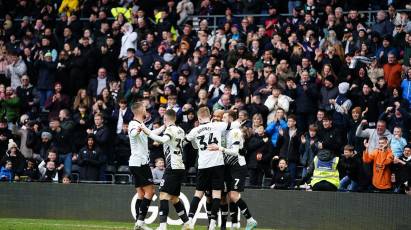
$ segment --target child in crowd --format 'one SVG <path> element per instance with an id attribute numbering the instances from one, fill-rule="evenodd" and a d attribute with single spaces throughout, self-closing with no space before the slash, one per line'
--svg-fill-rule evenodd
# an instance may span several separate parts
<path id="1" fill-rule="evenodd" d="M 27 182 L 36 181 L 39 179 L 39 172 L 37 167 L 36 166 L 36 161 L 33 159 L 28 159 L 27 162 L 27 164 L 24 170 L 23 174 Z"/>
<path id="2" fill-rule="evenodd" d="M 165 167 L 164 160 L 163 158 L 157 158 L 155 161 L 155 167 L 152 171 L 153 176 L 153 180 L 154 184 L 160 184 L 162 180 L 165 171 Z"/>
<path id="3" fill-rule="evenodd" d="M 411 144 L 409 144 L 404 147 L 404 149 L 402 154 L 399 158 L 395 157 L 393 161 L 393 165 L 392 169 L 394 174 L 395 174 L 395 187 L 394 192 L 401 193 L 403 193 L 407 191 L 411 185 L 410 183 L 411 181 Z"/>
<path id="4" fill-rule="evenodd" d="M 3 181 L 12 182 L 14 178 L 12 168 L 12 162 L 8 160 L 5 165 L 6 166 L 1 167 L 0 176 L 0 181 Z"/>
<path id="5" fill-rule="evenodd" d="M 58 182 L 59 178 L 59 172 L 63 172 L 62 171 L 64 167 L 64 164 L 58 162 L 57 151 L 57 150 L 53 148 L 48 151 L 48 158 L 40 163 L 38 167 L 39 170 L 41 175 L 40 181 L 52 182 Z"/>
<path id="6" fill-rule="evenodd" d="M 388 145 L 388 138 L 383 136 L 378 139 L 378 148 L 368 153 L 368 145 L 369 145 L 367 140 L 364 141 L 365 150 L 363 155 L 363 159 L 364 163 L 369 163 L 373 162 L 373 170 L 372 183 L 375 191 L 390 191 L 392 187 L 391 180 L 391 171 L 390 166 L 393 161 L 394 157 L 392 152 Z"/>
<path id="7" fill-rule="evenodd" d="M 59 177 L 58 172 L 56 167 L 56 163 L 53 161 L 49 161 L 46 163 L 43 161 L 39 166 L 39 170 L 41 174 L 41 176 L 40 181 L 45 182 L 57 182 L 59 181 Z"/>
<path id="8" fill-rule="evenodd" d="M 71 182 L 71 180 L 69 176 L 68 175 L 64 175 L 66 176 L 63 176 L 62 183 L 65 184 L 70 184 Z"/>
<path id="9" fill-rule="evenodd" d="M 309 124 L 309 132 L 306 134 L 301 136 L 301 144 L 299 148 L 300 158 L 300 162 L 303 167 L 302 176 L 304 178 L 307 173 L 307 169 L 313 161 L 314 157 L 317 155 L 318 151 L 318 128 L 315 124 L 311 124 L 310 126 Z"/>
<path id="10" fill-rule="evenodd" d="M 394 157 L 398 158 L 403 154 L 403 150 L 407 143 L 406 139 L 402 137 L 402 128 L 397 126 L 398 127 L 394 127 L 393 133 L 393 137 L 390 144 L 392 152 L 394 155 Z"/>
<path id="11" fill-rule="evenodd" d="M 287 169 L 287 161 L 284 159 L 280 159 L 278 163 L 278 165 L 277 170 L 274 170 L 274 174 L 271 181 L 271 185 L 270 188 L 275 189 L 287 189 L 290 187 L 291 183 L 291 177 Z"/>
<path id="12" fill-rule="evenodd" d="M 340 181 L 339 190 L 346 191 L 357 191 L 358 187 L 359 177 L 361 172 L 362 166 L 361 158 L 357 152 L 355 152 L 354 147 L 350 145 L 346 145 L 344 148 L 344 152 L 342 157 L 340 159 L 340 175 L 345 175 Z"/>

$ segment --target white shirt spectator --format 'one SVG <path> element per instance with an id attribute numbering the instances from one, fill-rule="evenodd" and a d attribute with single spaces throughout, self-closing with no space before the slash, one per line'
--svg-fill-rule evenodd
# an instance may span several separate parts
<path id="1" fill-rule="evenodd" d="M 136 50 L 137 46 L 136 47 L 137 39 L 137 33 L 135 32 L 133 32 L 133 28 L 131 24 L 127 23 L 122 27 L 122 30 L 124 34 L 122 37 L 121 44 L 121 48 L 119 58 L 121 59 L 127 57 L 127 50 L 130 48 L 132 48 Z"/>

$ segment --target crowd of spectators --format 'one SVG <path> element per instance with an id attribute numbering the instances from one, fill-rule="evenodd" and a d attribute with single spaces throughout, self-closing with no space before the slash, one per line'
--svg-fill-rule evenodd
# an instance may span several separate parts
<path id="1" fill-rule="evenodd" d="M 206 105 L 219 116 L 221 110 L 236 110 L 244 132 L 247 163 L 249 170 L 249 185 L 258 187 L 264 184 L 279 189 L 292 188 L 310 181 L 319 189 L 334 190 L 366 191 L 370 190 L 403 192 L 408 189 L 411 171 L 411 148 L 409 144 L 411 121 L 411 24 L 409 11 L 398 13 L 397 9 L 411 8 L 409 1 L 363 1 L 341 0 L 334 1 L 316 0 L 298 1 L 254 0 L 150 1 L 128 0 L 59 0 L 0 0 L 0 141 L 1 179 L 7 181 L 70 181 L 73 164 L 80 166 L 80 180 L 94 181 L 105 180 L 104 172 L 107 165 L 121 166 L 128 165 L 130 150 L 127 128 L 133 115 L 129 107 L 134 101 L 143 101 L 147 107 L 146 127 L 153 128 L 161 126 L 164 113 L 168 108 L 177 111 L 179 125 L 187 132 L 197 125 L 196 109 Z M 158 174 L 162 171 L 162 145 L 150 141 L 149 146 L 153 169 L 156 161 Z M 187 144 L 184 157 L 188 171 L 195 169 L 196 151 Z M 372 19 L 358 10 L 381 9 L 375 16 L 375 22 L 367 24 Z M 210 28 L 211 22 L 201 16 L 214 15 L 226 15 L 217 19 L 217 28 Z M 235 14 L 269 14 L 265 17 L 236 17 Z M 198 15 L 199 21 L 188 19 L 189 15 Z M 330 177 L 324 184 L 320 177 Z M 333 173 L 321 171 L 324 167 Z M 279 13 L 291 13 L 286 16 Z"/>

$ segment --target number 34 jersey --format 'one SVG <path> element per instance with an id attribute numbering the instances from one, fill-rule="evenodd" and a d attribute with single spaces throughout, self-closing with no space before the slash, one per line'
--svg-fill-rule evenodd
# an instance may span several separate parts
<path id="1" fill-rule="evenodd" d="M 194 145 L 198 147 L 198 168 L 201 169 L 209 168 L 217 166 L 224 165 L 224 159 L 222 151 L 208 151 L 207 149 L 208 145 L 212 144 L 216 144 L 221 146 L 221 141 L 222 133 L 226 130 L 230 128 L 229 124 L 222 122 L 210 122 L 208 123 L 200 124 L 199 126 L 191 130 L 189 134 L 187 134 L 186 139 L 189 141 L 194 142 Z"/>
<path id="2" fill-rule="evenodd" d="M 185 169 L 185 166 L 183 162 L 182 151 L 182 143 L 185 137 L 185 133 L 183 129 L 177 126 L 173 125 L 169 126 L 168 126 L 164 132 L 164 135 L 170 137 L 170 140 L 164 143 L 163 145 L 164 153 L 166 160 L 166 169 Z"/>

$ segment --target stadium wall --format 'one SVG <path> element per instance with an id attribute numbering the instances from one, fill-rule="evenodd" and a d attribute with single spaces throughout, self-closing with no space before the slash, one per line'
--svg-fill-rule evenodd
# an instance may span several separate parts
<path id="1" fill-rule="evenodd" d="M 411 197 L 403 195 L 319 192 L 289 191 L 257 190 L 248 189 L 242 196 L 248 203 L 253 214 L 258 221 L 260 227 L 271 229 L 391 229 L 411 229 Z M 37 183 L 0 183 L 0 218 L 41 218 L 64 219 L 78 219 L 114 221 L 133 221 L 131 209 L 134 194 L 132 186 L 122 185 L 74 184 L 69 185 Z M 187 208 L 194 189 L 190 187 L 186 187 L 181 190 L 184 195 L 183 200 Z M 156 206 L 157 199 L 151 207 L 148 216 L 149 222 L 157 221 L 158 210 Z M 203 206 L 199 212 L 200 223 L 204 224 L 206 217 Z M 168 221 L 172 224 L 178 224 L 177 218 L 173 216 Z M 169 212 L 174 214 L 172 207 Z"/>

